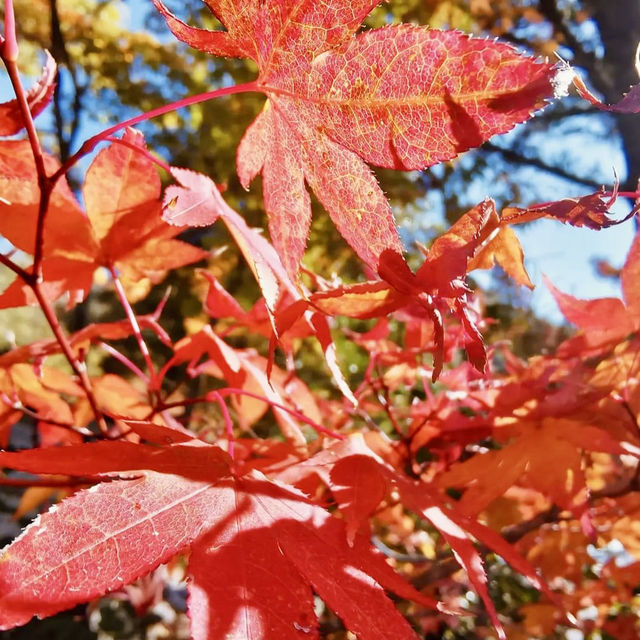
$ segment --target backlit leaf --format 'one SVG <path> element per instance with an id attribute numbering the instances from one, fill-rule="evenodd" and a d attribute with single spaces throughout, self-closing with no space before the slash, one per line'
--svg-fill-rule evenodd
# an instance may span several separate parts
<path id="1" fill-rule="evenodd" d="M 57 66 L 55 61 L 48 51 L 45 51 L 46 60 L 40 77 L 26 93 L 26 97 L 32 117 L 37 117 L 48 105 L 53 97 Z M 0 136 L 11 136 L 22 130 L 25 126 L 22 114 L 17 99 L 0 104 Z"/>
<path id="2" fill-rule="evenodd" d="M 0 558 L 0 629 L 7 629 L 27 623 L 34 615 L 44 617 L 119 588 L 145 574 L 186 547 L 200 535 L 206 523 L 215 520 L 215 494 L 208 483 L 191 481 L 175 476 L 146 472 L 143 477 L 127 481 L 102 484 L 74 495 L 36 519 L 17 540 L 3 549 Z"/>
<path id="3" fill-rule="evenodd" d="M 502 212 L 502 222 L 506 224 L 519 224 L 532 221 L 543 217 L 547 217 L 556 219 L 563 223 L 578 227 L 586 227 L 594 230 L 598 230 L 623 223 L 635 215 L 640 207 L 636 206 L 632 211 L 623 218 L 615 220 L 607 214 L 617 198 L 617 190 L 612 194 L 608 195 L 604 192 L 598 192 L 575 198 L 568 198 L 527 208 L 507 207 Z"/>
<path id="4" fill-rule="evenodd" d="M 269 97 L 265 107 L 246 133 L 238 149 L 237 170 L 244 187 L 261 172 L 271 237 L 290 277 L 295 278 L 305 248 L 311 217 L 310 201 L 305 185 L 309 185 L 347 241 L 370 267 L 378 271 L 383 252 L 403 253 L 389 204 L 366 163 L 398 169 L 420 169 L 453 157 L 528 118 L 551 94 L 552 66 L 521 56 L 507 45 L 470 38 L 458 32 L 431 30 L 405 25 L 366 31 L 352 37 L 375 3 L 370 0 L 338 1 L 320 6 L 312 0 L 268 5 L 244 2 L 239 9 L 226 2 L 210 0 L 208 6 L 228 31 L 206 32 L 186 26 L 168 11 L 159 0 L 153 0 L 177 38 L 204 51 L 252 58 L 260 68 L 256 87 Z"/>
<path id="5" fill-rule="evenodd" d="M 640 113 L 640 84 L 633 85 L 629 90 L 619 101 L 614 104 L 610 105 L 604 103 L 595 97 L 589 90 L 584 83 L 578 76 L 574 74 L 573 81 L 580 95 L 600 110 L 618 113 L 631 114 L 636 113 Z"/>

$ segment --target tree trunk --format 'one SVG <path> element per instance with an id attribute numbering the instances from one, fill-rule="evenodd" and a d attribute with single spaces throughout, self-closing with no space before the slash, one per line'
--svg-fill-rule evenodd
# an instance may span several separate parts
<path id="1" fill-rule="evenodd" d="M 640 0 L 587 0 L 586 4 L 591 9 L 593 18 L 598 25 L 601 41 L 604 47 L 604 57 L 595 63 L 595 68 L 589 70 L 591 81 L 596 89 L 601 92 L 608 103 L 617 102 L 630 87 L 640 81 L 635 66 L 636 50 L 640 41 Z M 635 190 L 640 176 L 640 116 L 636 115 L 615 114 L 615 119 L 627 165 L 627 176 L 623 186 L 623 190 Z"/>

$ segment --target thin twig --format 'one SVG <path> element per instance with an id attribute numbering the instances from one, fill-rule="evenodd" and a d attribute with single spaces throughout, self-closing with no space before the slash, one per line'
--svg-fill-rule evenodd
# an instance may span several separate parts
<path id="1" fill-rule="evenodd" d="M 59 322 L 51 305 L 43 293 L 40 284 L 36 283 L 32 288 L 37 300 L 48 323 L 62 351 L 79 381 L 84 391 L 93 413 L 101 432 L 107 434 L 108 428 L 105 419 L 97 404 L 96 398 L 93 393 L 92 386 L 84 364 L 79 362 L 68 339 Z"/>
<path id="2" fill-rule="evenodd" d="M 529 157 L 509 148 L 503 147 L 490 142 L 485 142 L 481 148 L 486 151 L 499 153 L 507 160 L 514 163 L 527 165 L 546 172 L 566 180 L 596 189 L 600 188 L 601 183 L 589 178 L 578 176 L 567 171 L 560 167 L 550 165 L 537 158 Z"/>
<path id="3" fill-rule="evenodd" d="M 16 60 L 17 44 L 14 53 L 8 45 L 15 40 L 15 25 L 13 19 L 13 0 L 6 0 L 5 5 L 5 41 L 1 53 L 11 81 L 22 116 L 34 159 L 40 193 L 36 231 L 34 261 L 31 272 L 20 270 L 10 261 L 2 260 L 2 262 L 20 276 L 31 288 L 66 358 L 84 390 L 100 429 L 104 432 L 108 431 L 106 423 L 97 405 L 85 367 L 77 359 L 54 311 L 42 290 L 42 267 L 45 223 L 51 194 L 57 178 L 47 176 L 43 153 L 29 106 L 26 93 L 21 81 Z"/>
<path id="4" fill-rule="evenodd" d="M 8 268 L 16 274 L 19 278 L 25 282 L 27 282 L 30 276 L 28 272 L 24 269 L 18 265 L 13 262 L 9 257 L 5 255 L 0 253 L 0 263 Z"/>
<path id="5" fill-rule="evenodd" d="M 127 298 L 121 282 L 113 266 L 109 266 L 109 271 L 113 280 L 117 296 L 123 308 L 131 326 L 141 353 L 146 363 L 149 374 L 149 384 L 151 392 L 156 392 L 158 389 L 158 384 L 156 372 L 150 353 L 141 332 L 140 326 L 136 316 Z"/>
<path id="6" fill-rule="evenodd" d="M 228 452 L 232 459 L 234 459 L 235 449 L 235 439 L 233 431 L 233 423 L 226 404 L 224 400 L 220 394 L 216 392 L 212 392 L 210 395 L 217 399 L 219 405 L 225 422 L 228 445 Z"/>
<path id="7" fill-rule="evenodd" d="M 148 384 L 149 380 L 148 376 L 132 362 L 129 358 L 122 354 L 113 347 L 102 341 L 97 344 L 110 355 L 128 368 L 131 372 L 142 380 L 146 384 Z"/>
<path id="8" fill-rule="evenodd" d="M 145 121 L 174 111 L 178 109 L 228 95 L 247 92 L 263 92 L 256 81 L 225 87 L 182 99 L 143 113 L 114 125 L 95 135 L 85 141 L 77 152 L 70 157 L 51 177 L 54 182 L 69 171 L 81 158 L 93 151 L 98 144 L 124 128 L 132 126 Z"/>

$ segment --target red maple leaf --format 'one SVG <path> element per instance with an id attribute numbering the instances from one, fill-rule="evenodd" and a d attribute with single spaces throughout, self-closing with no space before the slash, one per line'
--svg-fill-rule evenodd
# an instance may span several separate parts
<path id="1" fill-rule="evenodd" d="M 617 183 L 612 193 L 608 194 L 604 190 L 576 198 L 567 198 L 557 201 L 534 205 L 527 208 L 509 207 L 503 209 L 501 219 L 504 224 L 520 224 L 538 219 L 542 217 L 548 217 L 576 227 L 586 227 L 596 231 L 625 222 L 637 214 L 640 209 L 639 203 L 626 215 L 620 219 L 614 219 L 609 216 L 609 211 L 618 198 Z"/>
<path id="2" fill-rule="evenodd" d="M 563 347 L 565 353 L 574 352 L 579 355 L 589 351 L 606 349 L 640 328 L 640 294 L 638 287 L 640 272 L 640 234 L 637 234 L 632 244 L 621 272 L 621 279 L 623 298 L 603 298 L 588 300 L 583 300 L 562 292 L 547 281 L 547 285 L 566 319 L 582 330 L 582 334 L 568 340 Z"/>
<path id="3" fill-rule="evenodd" d="M 248 226 L 242 217 L 225 202 L 216 184 L 208 176 L 186 169 L 172 167 L 171 171 L 178 184 L 167 187 L 164 194 L 163 219 L 171 225 L 203 226 L 212 224 L 221 218 L 247 262 L 260 288 L 268 309 L 273 311 L 283 291 L 287 291 L 295 298 L 299 297 L 299 292 L 288 276 L 277 253 L 267 240 L 256 231 Z"/>
<path id="4" fill-rule="evenodd" d="M 282 312 L 289 319 L 285 322 L 287 330 L 304 315 L 304 321 L 320 342 L 327 364 L 337 385 L 345 396 L 355 405 L 355 399 L 337 363 L 335 348 L 326 319 L 319 314 L 305 314 L 307 308 L 299 290 L 284 268 L 278 254 L 267 240 L 254 229 L 249 228 L 243 218 L 225 202 L 214 182 L 209 178 L 196 172 L 173 167 L 172 174 L 179 184 L 168 187 L 165 192 L 163 219 L 172 224 L 190 223 L 196 226 L 211 224 L 221 218 L 244 256 L 262 292 L 271 326 L 279 340 L 281 333 L 274 314 L 279 303 L 284 303 L 288 298 L 296 301 L 291 305 L 292 313 Z M 231 315 L 239 314 L 239 309 L 235 308 Z M 228 309 L 228 300 L 222 305 Z M 273 356 L 274 340 L 271 351 Z"/>
<path id="5" fill-rule="evenodd" d="M 168 270 L 203 259 L 208 253 L 174 238 L 182 229 L 167 224 L 161 219 L 160 180 L 152 161 L 147 157 L 143 135 L 129 128 L 124 134 L 121 143 L 113 143 L 97 155 L 87 172 L 82 191 L 86 207 L 85 214 L 63 178 L 58 181 L 52 193 L 44 225 L 44 246 L 43 257 L 44 288 L 48 298 L 54 300 L 68 292 L 70 305 L 83 300 L 91 287 L 93 273 L 98 266 L 116 269 L 125 286 L 136 284 L 145 279 L 152 283 L 160 282 Z M 3 188 L 3 198 L 0 202 L 0 232 L 16 247 L 30 254 L 34 253 L 40 194 L 31 148 L 27 141 L 7 141 L 0 143 L 0 182 Z M 0 308 L 36 303 L 30 287 L 16 279 L 0 297 Z M 45 155 L 45 165 L 49 174 L 60 166 L 53 157 Z"/>
<path id="6" fill-rule="evenodd" d="M 186 439 L 178 432 L 175 444 L 160 447 L 120 442 L 103 442 L 64 447 L 56 451 L 39 449 L 16 453 L 0 452 L 0 465 L 28 471 L 85 474 L 128 472 L 129 479 L 116 479 L 77 493 L 38 518 L 0 556 L 0 629 L 25 624 L 33 615 L 46 616 L 115 589 L 141 576 L 179 552 L 191 547 L 188 570 L 193 638 L 197 640 L 224 638 L 242 630 L 243 637 L 267 640 L 318 637 L 312 592 L 316 592 L 362 639 L 415 640 L 417 636 L 383 591 L 384 587 L 431 608 L 438 603 L 419 593 L 397 575 L 363 535 L 354 535 L 348 544 L 343 523 L 295 489 L 269 480 L 254 470 L 243 476 L 232 475 L 229 457 L 217 447 Z M 166 441 L 166 426 L 157 437 Z M 146 424 L 147 433 L 153 433 L 154 425 Z"/>
<path id="7" fill-rule="evenodd" d="M 352 536 L 358 527 L 377 506 L 381 499 L 393 488 L 406 506 L 432 523 L 454 551 L 457 560 L 465 569 L 472 584 L 484 602 L 500 638 L 506 637 L 487 588 L 488 581 L 481 557 L 469 538 L 469 534 L 486 544 L 527 577 L 554 602 L 555 597 L 545 583 L 539 579 L 533 567 L 525 560 L 497 533 L 467 516 L 456 507 L 446 506 L 426 483 L 412 481 L 396 470 L 370 449 L 359 434 L 346 441 L 334 445 L 311 458 L 289 468 L 280 474 L 280 478 L 296 484 L 308 482 L 310 476 L 318 476 L 330 489 L 346 518 L 348 535 Z"/>
<path id="8" fill-rule="evenodd" d="M 483 371 L 486 363 L 485 349 L 467 299 L 469 291 L 464 280 L 474 257 L 496 248 L 494 232 L 499 233 L 500 223 L 492 200 L 486 200 L 462 216 L 450 229 L 436 240 L 426 254 L 424 262 L 414 275 L 399 254 L 385 251 L 381 257 L 379 272 L 385 281 L 372 281 L 344 286 L 310 295 L 308 301 L 297 302 L 278 316 L 277 328 L 280 335 L 310 306 L 330 315 L 341 315 L 357 318 L 381 317 L 401 309 L 432 322 L 434 337 L 434 358 L 433 379 L 439 377 L 444 357 L 444 327 L 443 316 L 451 312 L 462 326 L 461 337 L 470 360 L 479 371 Z M 496 252 L 485 254 L 483 259 L 497 260 L 522 280 L 526 274 L 522 261 L 523 256 L 516 238 L 509 236 L 507 249 L 496 258 Z M 490 266 L 479 263 L 475 266 Z"/>
<path id="9" fill-rule="evenodd" d="M 633 85 L 629 90 L 619 101 L 612 105 L 605 104 L 591 93 L 580 77 L 573 73 L 573 82 L 581 97 L 585 99 L 600 110 L 618 113 L 632 114 L 633 113 L 640 113 L 640 84 Z M 563 67 L 563 72 L 567 69 L 572 72 L 569 66 Z"/>
<path id="10" fill-rule="evenodd" d="M 254 87 L 269 97 L 261 113 L 250 126 L 239 146 L 237 158 L 238 175 L 245 188 L 257 174 L 262 172 L 265 202 L 272 240 L 290 276 L 295 278 L 305 248 L 311 216 L 310 198 L 305 185 L 309 185 L 347 241 L 370 267 L 378 271 L 383 253 L 403 253 L 389 204 L 366 163 L 403 170 L 420 169 L 451 158 L 526 119 L 552 94 L 553 66 L 520 55 L 508 45 L 469 37 L 458 32 L 430 30 L 411 26 L 390 26 L 354 35 L 367 14 L 378 4 L 378 0 L 343 0 L 321 5 L 314 1 L 260 3 L 256 0 L 207 0 L 208 6 L 227 31 L 209 31 L 190 27 L 172 15 L 159 0 L 153 0 L 175 36 L 191 46 L 216 55 L 252 58 L 258 65 L 259 75 Z"/>

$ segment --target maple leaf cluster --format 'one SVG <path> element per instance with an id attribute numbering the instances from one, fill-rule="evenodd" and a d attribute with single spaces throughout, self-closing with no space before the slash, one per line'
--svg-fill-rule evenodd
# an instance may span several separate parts
<path id="1" fill-rule="evenodd" d="M 633 634 L 634 617 L 611 613 L 633 599 L 639 578 L 640 543 L 632 523 L 638 513 L 639 405 L 640 235 L 636 238 L 621 273 L 624 299 L 578 300 L 551 287 L 562 312 L 580 330 L 551 353 L 521 360 L 502 343 L 486 344 L 482 294 L 469 287 L 468 272 L 500 266 L 519 286 L 532 287 L 513 225 L 544 217 L 597 230 L 618 222 L 608 216 L 616 191 L 499 212 L 489 198 L 468 211 L 427 249 L 415 273 L 407 263 L 389 204 L 368 165 L 411 171 L 446 161 L 531 117 L 552 95 L 556 69 L 500 43 L 405 24 L 358 32 L 376 0 L 205 1 L 223 28 L 212 31 L 190 26 L 153 0 L 175 37 L 212 55 L 248 58 L 256 63 L 259 77 L 242 89 L 264 93 L 265 105 L 238 145 L 237 172 L 243 187 L 261 174 L 270 241 L 228 204 L 212 177 L 166 164 L 147 149 L 142 134 L 122 123 L 89 140 L 63 165 L 42 150 L 33 121 L 54 96 L 55 62 L 48 54 L 41 77 L 28 92 L 23 89 L 16 64 L 10 2 L 0 51 L 18 96 L 0 107 L 0 136 L 26 132 L 26 138 L 0 141 L 0 234 L 15 249 L 0 260 L 16 277 L 0 296 L 0 308 L 39 305 L 55 336 L 15 348 L 0 356 L 0 483 L 29 485 L 18 512 L 42 512 L 0 554 L 0 629 L 10 629 L 113 592 L 132 593 L 130 584 L 171 561 L 183 574 L 188 586 L 188 610 L 193 638 L 318 638 L 332 611 L 339 626 L 363 639 L 411 639 L 461 624 L 472 588 L 482 601 L 475 627 L 484 634 L 491 625 L 500 637 L 541 637 L 574 624 L 581 609 L 596 607 L 592 628 Z M 132 306 L 173 270 L 196 263 L 206 322 L 176 341 L 163 327 L 163 303 L 150 315 L 137 315 Z M 347 283 L 301 268 L 311 220 L 311 190 L 363 263 L 363 280 Z M 223 223 L 257 283 L 261 295 L 249 311 L 227 290 L 212 254 L 177 237 L 183 230 Z M 90 323 L 69 335 L 58 320 L 54 304 L 62 299 L 70 309 L 99 286 L 114 293 L 125 317 L 119 321 Z M 498 555 L 540 595 L 512 616 L 501 615 L 488 587 Z M 300 355 L 318 348 L 336 389 L 319 389 L 298 369 Z M 345 375 L 339 345 L 367 353 L 367 368 L 356 385 Z M 85 174 L 80 199 L 69 187 L 65 175 L 82 156 L 104 141 Z M 628 563 L 596 563 L 588 549 L 618 542 L 626 549 Z M 88 357 L 98 351 L 128 368 L 129 376 L 88 371 Z M 11 430 L 18 422 L 34 425 L 38 447 L 12 451 Z M 637 111 L 635 89 L 617 107 L 602 106 L 579 85 L 586 98 L 608 110 Z M 144 365 L 134 364 L 119 342 L 133 337 Z M 344 318 L 368 322 L 366 331 L 354 331 Z M 164 350 L 154 353 L 147 347 L 151 333 Z M 61 353 L 70 367 L 55 366 Z M 33 258 L 26 267 L 15 253 Z M 170 183 L 162 189 L 160 169 Z"/>

